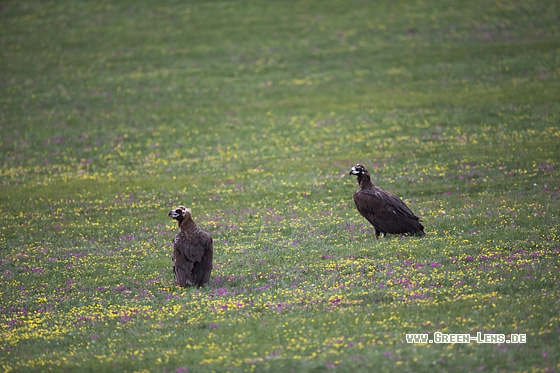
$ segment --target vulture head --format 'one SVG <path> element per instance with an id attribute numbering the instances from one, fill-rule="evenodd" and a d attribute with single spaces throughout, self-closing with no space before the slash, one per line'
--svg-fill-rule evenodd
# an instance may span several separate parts
<path id="1" fill-rule="evenodd" d="M 369 173 L 365 166 L 361 164 L 358 164 L 350 169 L 350 174 L 357 175 L 362 175 L 368 173 Z"/>
<path id="2" fill-rule="evenodd" d="M 181 205 L 169 211 L 168 216 L 173 219 L 175 219 L 180 223 L 184 220 L 190 218 L 191 218 L 191 210 Z"/>
<path id="3" fill-rule="evenodd" d="M 349 174 L 358 176 L 357 177 L 358 184 L 362 180 L 365 175 L 369 178 L 370 174 L 363 164 L 357 164 L 356 166 L 352 167 L 349 173 Z"/>

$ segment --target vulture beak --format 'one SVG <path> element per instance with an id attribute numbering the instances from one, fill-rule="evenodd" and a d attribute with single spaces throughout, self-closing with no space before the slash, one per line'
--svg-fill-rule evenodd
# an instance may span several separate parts
<path id="1" fill-rule="evenodd" d="M 355 169 L 355 167 L 352 167 L 352 168 L 349 173 L 349 174 L 354 175 L 358 175 L 360 172 Z"/>
<path id="2" fill-rule="evenodd" d="M 175 210 L 171 210 L 168 214 L 168 217 L 173 218 L 173 219 L 178 217 L 179 215 Z"/>

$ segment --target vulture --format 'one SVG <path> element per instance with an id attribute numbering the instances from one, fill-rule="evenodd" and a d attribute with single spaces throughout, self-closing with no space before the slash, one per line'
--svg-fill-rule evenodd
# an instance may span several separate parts
<path id="1" fill-rule="evenodd" d="M 180 232 L 175 235 L 173 242 L 173 251 L 172 255 L 173 269 L 176 284 L 182 287 L 189 286 L 195 286 L 200 287 L 204 284 L 209 281 L 212 268 L 213 248 L 213 240 L 211 236 L 200 228 L 192 219 L 191 210 L 183 206 L 179 206 L 168 213 L 169 217 L 178 221 Z"/>
<path id="2" fill-rule="evenodd" d="M 350 175 L 356 175 L 360 189 L 353 194 L 353 198 L 357 209 L 362 216 L 371 223 L 374 228 L 376 239 L 379 239 L 379 236 L 384 237 L 387 233 L 392 234 L 415 235 L 421 236 L 424 235 L 424 226 L 420 223 L 420 219 L 412 212 L 402 200 L 395 195 L 373 185 L 371 180 L 369 171 L 362 164 L 358 164 L 350 170 Z"/>

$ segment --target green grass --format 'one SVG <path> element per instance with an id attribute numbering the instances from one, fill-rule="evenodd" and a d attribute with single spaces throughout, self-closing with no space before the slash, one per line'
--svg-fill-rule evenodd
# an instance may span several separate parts
<path id="1" fill-rule="evenodd" d="M 350 1 L 251 2 L 233 1 L 6 1 L 0 6 L 0 274 L 0 367 L 3 371 L 254 372 L 387 371 L 560 371 L 559 215 L 560 207 L 560 9 L 556 1 Z M 422 238 L 388 237 L 376 242 L 372 227 L 356 212 L 351 195 L 358 187 L 347 171 L 359 161 L 369 167 L 376 185 L 400 195 L 423 220 L 428 234 Z M 210 282 L 201 289 L 174 287 L 169 246 L 178 227 L 166 215 L 178 203 L 192 208 L 195 220 L 215 238 L 214 268 Z M 526 344 L 407 344 L 406 333 L 526 334 Z"/>

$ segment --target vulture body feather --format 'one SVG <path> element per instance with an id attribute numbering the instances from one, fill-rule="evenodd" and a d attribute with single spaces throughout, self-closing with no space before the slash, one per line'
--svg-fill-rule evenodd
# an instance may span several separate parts
<path id="1" fill-rule="evenodd" d="M 200 287 L 207 282 L 208 282 L 211 274 L 213 253 L 213 240 L 211 236 L 200 228 L 193 220 L 191 215 L 191 211 L 183 206 L 179 206 L 168 213 L 169 217 L 177 220 L 181 231 L 174 236 L 172 258 L 174 275 L 176 284 L 183 287 L 188 286 L 196 286 Z"/>
<path id="2" fill-rule="evenodd" d="M 420 223 L 420 219 L 414 214 L 402 200 L 395 195 L 372 184 L 369 171 L 362 164 L 358 164 L 350 170 L 350 174 L 356 175 L 360 189 L 353 194 L 353 198 L 357 209 L 362 216 L 371 223 L 374 228 L 376 238 L 383 237 L 387 234 L 424 235 L 424 226 Z"/>

